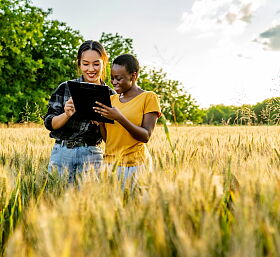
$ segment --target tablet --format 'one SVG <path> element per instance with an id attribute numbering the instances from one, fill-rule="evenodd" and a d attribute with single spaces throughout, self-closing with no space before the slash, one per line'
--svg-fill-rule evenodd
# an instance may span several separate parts
<path id="1" fill-rule="evenodd" d="M 106 118 L 95 112 L 92 107 L 99 107 L 95 102 L 97 101 L 111 107 L 110 94 L 109 87 L 105 85 L 99 85 L 91 83 L 74 81 L 68 81 L 67 83 L 73 100 L 76 111 L 76 118 L 81 119 L 100 121 L 101 122 L 114 123 L 114 121 Z"/>

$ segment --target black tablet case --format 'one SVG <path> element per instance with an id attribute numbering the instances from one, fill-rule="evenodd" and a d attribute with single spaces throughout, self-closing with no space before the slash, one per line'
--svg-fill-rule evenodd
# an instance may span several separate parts
<path id="1" fill-rule="evenodd" d="M 110 123 L 114 123 L 114 121 L 106 118 L 95 112 L 92 107 L 100 107 L 95 102 L 97 101 L 111 107 L 110 94 L 109 87 L 86 82 L 68 81 L 68 85 L 74 104 L 76 111 L 76 117 L 79 119 L 93 120 L 97 121 Z"/>

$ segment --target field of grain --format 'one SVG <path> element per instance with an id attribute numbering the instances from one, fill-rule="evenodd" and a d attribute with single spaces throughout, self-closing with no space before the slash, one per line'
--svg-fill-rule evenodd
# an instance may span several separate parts
<path id="1" fill-rule="evenodd" d="M 280 256 L 280 250 L 280 127 L 275 126 L 245 127 L 211 127 L 204 126 L 198 127 L 170 126 L 168 135 L 160 125 L 156 128 L 148 146 L 153 157 L 154 165 L 153 171 L 142 174 L 135 189 L 131 191 L 129 185 L 123 190 L 113 171 L 104 170 L 99 178 L 93 170 L 80 177 L 75 185 L 68 185 L 66 176 L 61 178 L 56 174 L 47 174 L 47 166 L 53 142 L 48 136 L 48 131 L 39 126 L 31 128 L 26 126 L 7 128 L 3 126 L 0 131 L 0 251 L 3 256 L 57 257 L 108 256 L 134 257 L 181 256 L 195 256 L 199 257 L 216 256 Z"/>

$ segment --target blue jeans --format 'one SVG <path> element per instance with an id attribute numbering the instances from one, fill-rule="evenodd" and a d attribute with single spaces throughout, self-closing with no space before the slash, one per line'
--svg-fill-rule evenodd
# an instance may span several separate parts
<path id="1" fill-rule="evenodd" d="M 69 175 L 69 182 L 73 182 L 75 177 L 77 173 L 81 173 L 83 171 L 87 171 L 93 166 L 96 171 L 98 171 L 102 163 L 103 157 L 102 149 L 97 146 L 83 146 L 72 148 L 68 148 L 62 144 L 55 144 L 52 150 L 50 161 L 48 167 L 48 172 L 52 172 L 53 169 L 57 169 L 59 175 L 63 175 L 64 171 L 68 169 Z"/>
<path id="2" fill-rule="evenodd" d="M 140 174 L 138 173 L 142 172 L 145 167 L 146 166 L 142 165 L 140 166 L 132 166 L 128 167 L 122 166 L 117 166 L 116 169 L 117 177 L 120 182 L 121 180 L 121 187 L 123 191 L 124 189 L 126 184 L 129 180 L 131 181 L 130 188 L 132 191 L 137 183 L 138 177 Z M 109 169 L 111 172 L 114 167 L 114 165 L 112 164 L 106 164 L 106 165 Z"/>
<path id="3" fill-rule="evenodd" d="M 122 190 L 124 190 L 126 182 L 130 179 L 132 180 L 130 188 L 132 191 L 137 183 L 138 175 L 140 166 L 136 166 L 126 167 L 118 166 L 117 169 L 117 174 L 119 181 L 120 179 L 122 183 L 121 188 L 122 186 Z"/>

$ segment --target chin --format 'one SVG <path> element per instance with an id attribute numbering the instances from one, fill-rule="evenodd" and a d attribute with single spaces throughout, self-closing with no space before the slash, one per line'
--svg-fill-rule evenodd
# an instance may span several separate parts
<path id="1" fill-rule="evenodd" d="M 98 83 L 98 79 L 92 78 L 87 78 L 87 82 L 92 83 Z"/>

